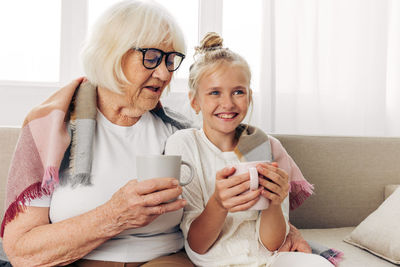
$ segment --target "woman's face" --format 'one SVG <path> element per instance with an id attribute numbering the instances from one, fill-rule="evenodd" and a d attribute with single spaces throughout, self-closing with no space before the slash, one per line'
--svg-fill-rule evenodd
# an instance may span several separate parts
<path id="1" fill-rule="evenodd" d="M 130 50 L 122 57 L 122 69 L 126 77 L 131 84 L 123 88 L 124 93 L 124 97 L 126 100 L 126 106 L 123 113 L 124 116 L 135 117 L 139 117 L 148 111 L 154 108 L 159 100 L 163 91 L 170 81 L 173 73 L 168 71 L 165 64 L 165 55 L 160 65 L 154 69 L 147 69 L 142 65 L 143 56 L 142 52 L 134 50 Z M 157 48 L 167 52 L 173 51 L 172 45 L 161 45 L 153 48 Z"/>

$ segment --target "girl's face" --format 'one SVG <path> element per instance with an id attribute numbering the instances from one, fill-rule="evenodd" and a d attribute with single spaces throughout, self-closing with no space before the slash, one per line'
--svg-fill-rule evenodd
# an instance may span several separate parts
<path id="1" fill-rule="evenodd" d="M 249 85 L 249 79 L 241 66 L 229 64 L 223 64 L 222 67 L 217 68 L 217 70 L 203 76 L 198 83 L 197 95 L 193 99 L 191 103 L 193 108 L 197 112 L 201 111 L 203 116 L 203 129 L 209 138 L 224 136 L 234 137 L 236 128 L 246 116 L 249 104 L 249 96 L 250 92 Z"/>

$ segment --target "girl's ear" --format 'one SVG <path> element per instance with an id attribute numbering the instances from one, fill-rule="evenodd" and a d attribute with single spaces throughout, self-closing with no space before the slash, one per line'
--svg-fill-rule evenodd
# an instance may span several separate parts
<path id="1" fill-rule="evenodd" d="M 196 97 L 191 90 L 189 93 L 190 104 L 193 109 L 197 115 L 198 113 L 199 115 L 200 110 L 200 106 L 199 105 Z"/>

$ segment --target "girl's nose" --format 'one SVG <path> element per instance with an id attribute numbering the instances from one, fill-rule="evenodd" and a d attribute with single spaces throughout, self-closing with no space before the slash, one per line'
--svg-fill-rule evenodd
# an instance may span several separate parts
<path id="1" fill-rule="evenodd" d="M 221 96 L 221 101 L 220 103 L 222 107 L 226 108 L 230 108 L 234 106 L 234 103 L 232 98 L 231 95 L 226 95 L 222 97 Z"/>

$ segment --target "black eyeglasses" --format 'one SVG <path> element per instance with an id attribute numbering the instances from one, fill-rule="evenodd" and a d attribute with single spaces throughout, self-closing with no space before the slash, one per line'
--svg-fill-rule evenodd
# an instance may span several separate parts
<path id="1" fill-rule="evenodd" d="M 162 61 L 162 60 L 165 54 L 165 61 L 166 67 L 169 72 L 172 72 L 178 69 L 182 62 L 185 57 L 185 55 L 181 53 L 177 52 L 165 52 L 159 49 L 153 48 L 132 48 L 135 50 L 142 52 L 143 56 L 143 60 L 142 62 L 144 67 L 148 69 L 154 69 L 158 67 Z"/>

